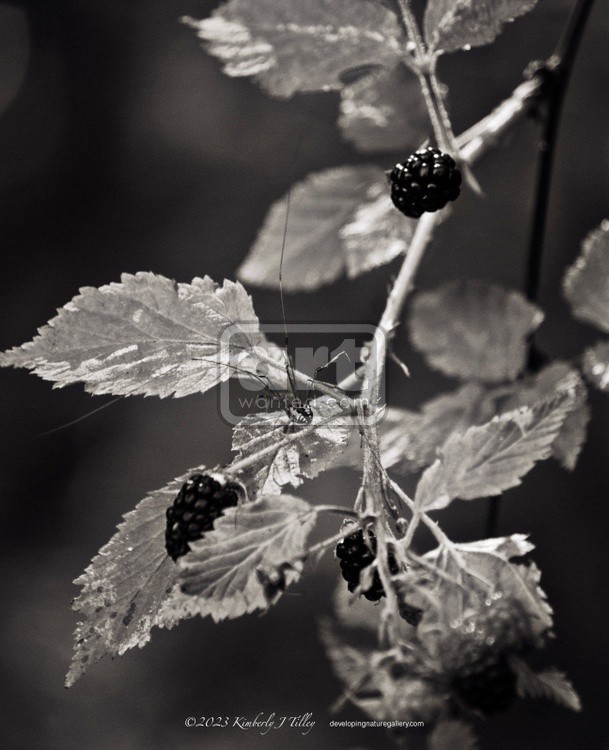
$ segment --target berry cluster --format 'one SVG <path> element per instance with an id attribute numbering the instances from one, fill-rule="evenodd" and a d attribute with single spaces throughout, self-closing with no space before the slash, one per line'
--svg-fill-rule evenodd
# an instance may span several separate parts
<path id="1" fill-rule="evenodd" d="M 394 204 L 402 213 L 411 218 L 418 218 L 425 212 L 434 212 L 445 207 L 449 201 L 453 201 L 460 195 L 461 173 L 452 157 L 432 147 L 419 150 L 411 155 L 402 163 L 398 163 L 391 171 L 389 175 L 391 186 L 391 198 Z"/>
<path id="2" fill-rule="evenodd" d="M 204 532 L 212 530 L 215 521 L 226 508 L 236 506 L 243 491 L 241 485 L 232 481 L 228 481 L 220 475 L 194 474 L 183 485 L 173 503 L 166 511 L 166 520 L 165 544 L 168 555 L 175 561 L 190 551 L 189 542 L 202 538 Z"/>
<path id="3" fill-rule="evenodd" d="M 376 557 L 376 538 L 372 530 L 367 530 L 367 539 L 364 538 L 364 532 L 360 529 L 344 538 L 336 547 L 336 555 L 339 560 L 343 578 L 348 582 L 348 590 L 353 593 L 359 585 L 361 571 L 372 564 Z M 362 594 L 370 601 L 379 601 L 385 594 L 378 570 L 374 570 L 371 586 Z M 388 552 L 387 562 L 392 575 L 399 573 L 399 567 L 392 553 Z"/>

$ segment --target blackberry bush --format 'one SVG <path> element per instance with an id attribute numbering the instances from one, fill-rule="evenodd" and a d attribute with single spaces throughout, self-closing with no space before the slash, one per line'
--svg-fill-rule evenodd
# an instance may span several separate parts
<path id="1" fill-rule="evenodd" d="M 187 284 L 149 272 L 123 275 L 119 283 L 83 288 L 31 342 L 0 354 L 0 366 L 26 367 L 60 387 L 81 381 L 92 395 L 194 397 L 243 374 L 247 390 L 261 386 L 274 396 L 306 385 L 316 398 L 262 415 L 256 398 L 241 403 L 247 413 L 234 420 L 226 399 L 220 399 L 222 415 L 231 426 L 233 455 L 219 475 L 197 468 L 143 498 L 76 582 L 83 587 L 73 606 L 81 613 L 67 685 L 72 685 L 95 660 L 148 642 L 152 627 L 167 627 L 196 614 L 222 620 L 269 609 L 306 571 L 307 562 L 334 548 L 344 580 L 336 605 L 341 630 L 357 627 L 370 643 L 358 645 L 325 635 L 329 654 L 348 700 L 373 719 L 424 721 L 429 750 L 477 746 L 469 721 L 507 709 L 515 696 L 550 697 L 577 712 L 580 700 L 565 675 L 552 667 L 536 673 L 525 661 L 529 649 L 543 646 L 554 622 L 535 565 L 522 562 L 535 547 L 524 535 L 496 536 L 499 495 L 519 485 L 536 463 L 551 456 L 572 471 L 585 439 L 589 415 L 585 379 L 602 391 L 609 391 L 609 343 L 603 339 L 568 361 L 553 361 L 532 341 L 544 315 L 537 303 L 555 140 L 570 67 L 593 0 L 576 0 L 561 41 L 547 62 L 535 67 L 505 100 L 461 135 L 454 135 L 446 89 L 438 77 L 440 56 L 492 42 L 508 22 L 532 9 L 537 0 L 494 3 L 462 0 L 459 14 L 444 0 L 428 0 L 421 28 L 408 0 L 388 3 L 369 0 L 223 0 L 204 21 L 187 20 L 229 75 L 253 77 L 269 93 L 283 100 L 298 92 L 334 91 L 340 99 L 340 127 L 345 138 L 368 152 L 403 154 L 432 139 L 439 146 L 422 148 L 397 164 L 386 177 L 376 163 L 333 166 L 308 175 L 273 205 L 238 276 L 245 283 L 279 289 L 287 351 L 270 341 L 243 284 L 227 280 L 218 285 L 198 266 Z M 527 269 L 526 288 L 521 292 L 467 278 L 417 295 L 408 317 L 411 341 L 429 367 L 461 381 L 457 388 L 407 410 L 384 404 L 383 376 L 394 363 L 409 374 L 392 343 L 402 332 L 407 299 L 444 215 L 437 213 L 460 195 L 463 164 L 473 185 L 479 159 L 534 109 L 544 122 L 530 242 L 518 258 Z M 345 339 L 318 363 L 319 341 L 306 342 L 316 355 L 293 367 L 288 352 L 283 291 L 311 291 L 344 275 L 351 278 L 403 257 L 376 327 L 357 341 Z M 564 291 L 576 318 L 609 332 L 609 224 L 604 223 L 589 238 L 565 280 Z M 291 493 L 329 468 L 356 468 L 362 477 L 352 505 L 315 505 Z M 457 501 L 480 503 L 490 498 L 486 538 L 457 543 L 447 537 L 435 515 Z M 236 179 L 232 197 L 260 174 L 239 142 L 239 173 L 216 171 L 224 179 Z M 452 261 L 435 269 L 466 271 L 470 243 L 457 248 L 467 230 L 450 233 Z M 322 513 L 348 520 L 350 529 L 310 542 L 316 522 Z M 347 595 L 347 589 L 382 605 L 376 608 Z M 317 379 L 331 364 L 336 383 Z M 502 253 L 503 243 L 490 240 L 485 246 Z M 240 202 L 233 201 L 231 216 L 238 222 Z M 217 424 L 201 412 L 201 427 Z M 478 210 L 496 210 L 491 200 Z M 572 549 L 565 539 L 564 560 Z"/>

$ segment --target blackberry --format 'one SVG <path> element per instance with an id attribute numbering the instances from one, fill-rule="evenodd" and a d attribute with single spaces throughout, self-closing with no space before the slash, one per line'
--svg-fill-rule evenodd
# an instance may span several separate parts
<path id="1" fill-rule="evenodd" d="M 397 209 L 410 218 L 418 218 L 425 212 L 434 212 L 445 207 L 449 201 L 453 201 L 460 195 L 461 173 L 452 157 L 431 146 L 413 153 L 403 162 L 398 163 L 389 174 L 391 186 L 391 198 Z"/>
<path id="2" fill-rule="evenodd" d="M 463 665 L 459 673 L 453 680 L 451 686 L 457 697 L 469 708 L 476 709 L 487 715 L 505 711 L 511 706 L 516 696 L 516 676 L 509 665 L 507 653 L 498 654 L 494 651 L 488 650 L 478 655 L 475 660 Z"/>
<path id="3" fill-rule="evenodd" d="M 182 486 L 172 505 L 166 510 L 166 522 L 165 544 L 168 555 L 175 561 L 190 551 L 189 542 L 202 538 L 204 532 L 212 530 L 215 521 L 226 508 L 236 506 L 243 491 L 242 486 L 236 482 L 228 481 L 220 474 L 194 474 Z"/>
<path id="4" fill-rule="evenodd" d="M 372 530 L 367 530 L 367 541 L 364 537 L 364 533 L 361 529 L 344 538 L 336 547 L 336 555 L 339 559 L 343 578 L 348 582 L 348 590 L 353 593 L 359 585 L 361 571 L 373 563 L 376 558 L 376 538 Z M 374 570 L 371 586 L 362 594 L 370 601 L 379 601 L 385 594 L 378 570 Z M 390 571 L 393 576 L 399 572 L 397 561 L 392 553 L 388 552 L 387 560 Z"/>

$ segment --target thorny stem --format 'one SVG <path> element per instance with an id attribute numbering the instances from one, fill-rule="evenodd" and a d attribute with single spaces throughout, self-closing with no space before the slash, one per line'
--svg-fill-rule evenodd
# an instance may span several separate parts
<path id="1" fill-rule="evenodd" d="M 379 636 L 381 643 L 385 641 L 394 646 L 398 639 L 398 624 L 400 620 L 399 603 L 388 561 L 387 535 L 391 533 L 387 520 L 384 493 L 387 486 L 386 477 L 380 461 L 380 452 L 376 422 L 365 424 L 363 418 L 367 416 L 361 406 L 359 412 L 360 427 L 362 436 L 363 468 L 362 488 L 365 500 L 365 511 L 374 518 L 374 527 L 377 547 L 376 552 L 376 565 L 386 598 Z"/>
<path id="2" fill-rule="evenodd" d="M 407 297 L 414 285 L 415 277 L 426 250 L 433 238 L 435 231 L 441 220 L 440 214 L 427 213 L 419 220 L 413 237 L 392 290 L 388 297 L 385 308 L 377 328 L 381 333 L 379 345 L 381 349 L 372 356 L 378 368 L 372 375 L 368 373 L 368 379 L 380 380 L 384 366 L 388 345 L 395 330 L 399 324 Z M 537 95 L 541 87 L 541 79 L 536 77 L 519 85 L 508 99 L 502 102 L 495 110 L 457 138 L 462 159 L 471 165 L 482 157 L 489 149 L 497 144 L 502 136 L 524 116 L 532 99 Z M 361 369 L 339 383 L 340 389 L 349 390 L 356 387 L 361 377 Z"/>
<path id="3" fill-rule="evenodd" d="M 545 97 L 545 113 L 541 136 L 538 143 L 539 159 L 535 199 L 527 265 L 525 290 L 527 298 L 532 302 L 537 302 L 540 284 L 542 261 L 550 202 L 555 152 L 563 107 L 570 77 L 577 53 L 594 0 L 577 0 L 573 7 L 563 34 L 554 52 L 548 60 L 540 66 L 540 75 L 545 75 L 549 88 L 541 92 Z M 501 504 L 501 496 L 490 499 L 487 521 L 487 537 L 496 536 Z M 535 353 L 532 339 L 529 346 L 529 369 L 531 368 Z"/>
<path id="4" fill-rule="evenodd" d="M 418 268 L 440 222 L 439 214 L 425 214 L 419 221 L 414 235 L 393 288 L 387 300 L 378 328 L 383 334 L 380 338 L 381 351 L 374 358 L 378 365 L 372 379 L 380 382 L 391 337 L 399 324 L 407 297 L 413 287 Z M 461 158 L 471 164 L 477 161 L 491 148 L 498 144 L 502 136 L 512 128 L 525 114 L 541 87 L 541 78 L 537 76 L 520 84 L 507 99 L 500 104 L 487 116 L 459 136 L 457 140 L 460 150 Z M 333 416 L 324 421 L 306 426 L 293 435 L 287 435 L 284 439 L 232 464 L 230 468 L 236 473 L 254 465 L 263 458 L 299 439 L 313 432 L 321 426 L 330 422 Z M 348 391 L 360 386 L 362 381 L 362 368 L 337 384 L 339 390 Z M 295 371 L 295 376 L 299 380 L 305 376 Z M 275 367 L 277 363 L 272 360 L 268 363 Z M 335 391 L 327 395 L 337 396 Z"/>
<path id="5" fill-rule="evenodd" d="M 421 35 L 417 21 L 410 7 L 410 0 L 396 0 L 401 13 L 401 18 L 414 52 L 414 70 L 417 75 L 438 145 L 444 151 L 455 152 L 455 140 L 450 119 L 445 107 L 443 95 L 435 73 L 435 63 L 433 58 L 427 50 Z"/>

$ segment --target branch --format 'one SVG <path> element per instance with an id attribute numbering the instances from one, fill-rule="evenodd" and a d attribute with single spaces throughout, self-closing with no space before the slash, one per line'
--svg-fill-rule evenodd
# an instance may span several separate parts
<path id="1" fill-rule="evenodd" d="M 367 383 L 378 382 L 382 374 L 387 354 L 388 343 L 400 321 L 405 302 L 414 284 L 415 277 L 426 250 L 433 238 L 436 228 L 442 219 L 439 213 L 427 213 L 419 221 L 401 268 L 377 328 L 380 333 L 380 348 L 371 359 L 378 364 L 375 372 L 368 365 L 363 368 Z M 541 75 L 522 83 L 513 91 L 512 95 L 498 106 L 495 110 L 457 138 L 461 159 L 469 164 L 476 162 L 492 147 L 496 145 L 502 136 L 519 122 L 528 110 L 531 102 L 538 94 L 542 85 Z M 358 386 L 362 379 L 362 369 L 342 381 L 339 385 L 341 389 L 350 390 Z"/>

